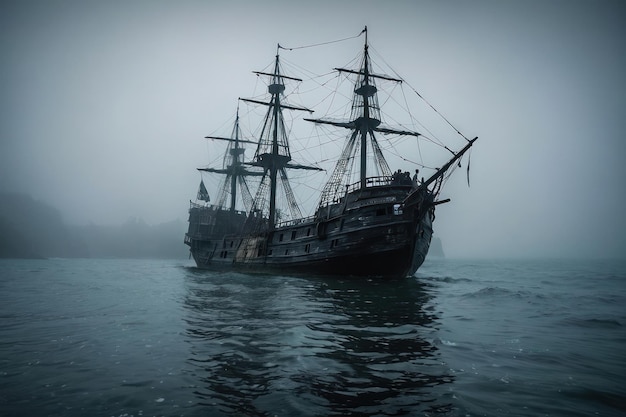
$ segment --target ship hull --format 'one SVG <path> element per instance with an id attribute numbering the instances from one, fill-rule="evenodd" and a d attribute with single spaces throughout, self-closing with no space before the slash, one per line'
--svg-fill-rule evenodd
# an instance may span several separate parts
<path id="1" fill-rule="evenodd" d="M 282 262 L 276 262 L 271 259 L 266 259 L 260 262 L 249 261 L 245 262 L 222 262 L 208 259 L 192 252 L 197 268 L 213 270 L 230 270 L 248 273 L 275 274 L 305 276 L 354 277 L 373 277 L 396 278 L 404 277 L 409 275 L 409 264 L 405 261 L 410 255 L 408 247 L 400 250 L 391 250 L 363 255 L 358 253 L 334 257 L 327 257 L 323 259 L 312 259 Z"/>
<path id="2" fill-rule="evenodd" d="M 413 275 L 423 262 L 428 252 L 432 235 L 432 221 L 434 217 L 434 206 L 417 205 L 399 210 L 397 189 L 388 194 L 369 196 L 365 201 L 374 201 L 378 204 L 363 204 L 363 200 L 354 199 L 351 210 L 348 206 L 334 208 L 338 215 L 330 208 L 324 213 L 329 216 L 320 220 L 320 212 L 317 217 L 287 225 L 265 233 L 237 233 L 220 236 L 187 235 L 185 241 L 190 247 L 191 254 L 199 268 L 218 270 L 232 270 L 245 272 L 321 276 L 341 276 L 397 278 Z M 190 221 L 190 231 L 195 227 Z"/>

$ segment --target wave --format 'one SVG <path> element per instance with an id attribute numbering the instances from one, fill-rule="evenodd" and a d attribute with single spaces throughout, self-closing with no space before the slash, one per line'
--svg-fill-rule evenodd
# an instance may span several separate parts
<path id="1" fill-rule="evenodd" d="M 457 283 L 462 283 L 473 282 L 473 280 L 466 278 L 455 278 L 447 276 L 445 277 L 430 277 L 426 276 L 424 277 L 418 277 L 420 281 L 421 280 L 437 282 L 448 283 L 456 284 Z"/>
<path id="2" fill-rule="evenodd" d="M 605 328 L 603 329 L 612 328 L 619 328 L 623 327 L 622 323 L 618 320 L 614 319 L 607 319 L 595 318 L 581 319 L 579 318 L 573 319 L 574 318 L 565 320 L 567 324 L 585 328 L 599 328 L 597 329 Z"/>
<path id="3" fill-rule="evenodd" d="M 596 405 L 593 408 L 597 410 L 597 405 L 601 405 L 605 410 L 607 414 L 605 415 L 610 415 L 609 413 L 613 411 L 618 411 L 621 413 L 626 413 L 626 399 L 623 394 L 582 387 L 577 389 L 565 390 L 563 395 L 576 399 L 577 401 L 584 400 L 590 405 Z M 603 413 L 594 413 L 600 415 Z"/>
<path id="4" fill-rule="evenodd" d="M 498 287 L 485 287 L 475 291 L 466 293 L 461 296 L 463 298 L 491 298 L 504 297 L 525 298 L 530 297 L 541 296 L 540 295 L 525 291 L 515 290 Z"/>

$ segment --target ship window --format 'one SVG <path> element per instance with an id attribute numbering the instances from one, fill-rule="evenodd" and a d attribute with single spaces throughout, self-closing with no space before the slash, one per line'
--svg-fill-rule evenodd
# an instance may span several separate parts
<path id="1" fill-rule="evenodd" d="M 307 230 L 307 234 L 305 235 L 310 236 L 311 230 L 311 228 L 308 228 Z"/>
<path id="2" fill-rule="evenodd" d="M 305 252 L 308 253 L 310 252 L 310 244 L 306 244 L 305 247 Z"/>
<path id="3" fill-rule="evenodd" d="M 280 234 L 279 237 L 279 241 L 281 241 L 282 243 L 283 239 L 283 234 Z"/>
<path id="4" fill-rule="evenodd" d="M 258 248 L 258 252 L 257 256 L 260 257 L 262 256 L 262 247 L 260 247 Z"/>
<path id="5" fill-rule="evenodd" d="M 234 241 L 231 241 L 230 244 L 231 249 L 232 248 L 234 243 Z"/>
<path id="6" fill-rule="evenodd" d="M 337 246 L 338 244 L 338 239 L 333 239 L 331 242 L 331 249 Z"/>
<path id="7" fill-rule="evenodd" d="M 286 249 L 285 251 L 285 255 L 288 255 L 289 253 L 289 249 Z"/>
<path id="8" fill-rule="evenodd" d="M 298 233 L 294 230 L 293 232 L 292 230 L 291 239 L 291 240 L 295 240 L 296 238 L 296 234 Z"/>

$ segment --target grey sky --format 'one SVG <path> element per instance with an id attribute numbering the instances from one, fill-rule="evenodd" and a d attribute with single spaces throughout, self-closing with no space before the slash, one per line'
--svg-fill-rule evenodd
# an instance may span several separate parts
<path id="1" fill-rule="evenodd" d="M 435 229 L 450 256 L 624 256 L 626 252 L 625 188 L 626 114 L 626 7 L 620 1 L 436 1 L 323 1 L 311 2 L 285 1 L 111 1 L 103 2 L 61 1 L 5 1 L 0 4 L 0 87 L 0 191 L 21 191 L 59 208 L 69 223 L 118 224 L 135 215 L 153 224 L 185 217 L 189 199 L 194 197 L 200 176 L 195 169 L 213 159 L 203 138 L 231 117 L 238 98 L 254 88 L 256 80 L 251 74 L 271 61 L 278 42 L 287 45 L 311 44 L 355 35 L 367 24 L 375 50 L 468 136 L 480 136 L 471 158 L 471 189 L 462 170 L 447 185 L 444 195 L 453 201 L 438 208 Z M 344 64 L 347 57 L 329 56 L 327 68 Z"/>

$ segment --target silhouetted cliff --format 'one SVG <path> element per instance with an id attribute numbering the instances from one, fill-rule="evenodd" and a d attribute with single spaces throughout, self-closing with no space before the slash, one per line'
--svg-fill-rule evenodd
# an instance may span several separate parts
<path id="1" fill-rule="evenodd" d="M 0 257 L 15 257 L 20 258 L 85 256 L 83 246 L 70 231 L 63 222 L 60 213 L 54 208 L 27 195 L 11 193 L 1 193 L 0 198 Z"/>

